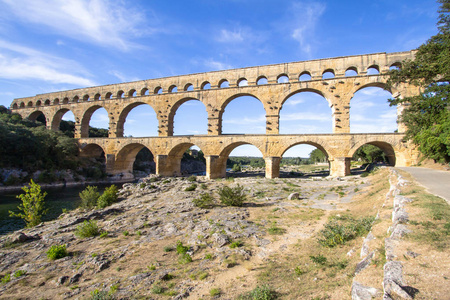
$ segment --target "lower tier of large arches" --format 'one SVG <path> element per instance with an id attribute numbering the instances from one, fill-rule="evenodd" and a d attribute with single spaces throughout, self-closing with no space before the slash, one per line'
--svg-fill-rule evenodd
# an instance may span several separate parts
<path id="1" fill-rule="evenodd" d="M 231 152 L 237 147 L 248 144 L 256 147 L 261 153 L 265 161 L 265 177 L 270 178 L 280 177 L 280 162 L 284 152 L 297 145 L 306 144 L 311 145 L 322 151 L 328 159 L 330 166 L 330 176 L 345 176 L 350 175 L 350 164 L 352 157 L 361 146 L 369 144 L 379 147 L 384 153 L 390 165 L 394 166 L 409 166 L 418 162 L 418 150 L 412 144 L 403 142 L 404 134 L 393 133 L 391 134 L 336 134 L 286 135 L 234 135 L 200 136 L 152 137 L 144 138 L 86 138 L 78 139 L 81 155 L 94 157 L 100 153 L 104 153 L 106 160 L 106 169 L 108 174 L 125 178 L 132 177 L 133 164 L 139 151 L 145 147 L 152 153 L 156 166 L 156 173 L 163 176 L 181 176 L 181 160 L 186 150 L 193 146 L 197 146 L 202 152 L 206 161 L 206 175 L 209 179 L 226 177 L 226 162 Z"/>

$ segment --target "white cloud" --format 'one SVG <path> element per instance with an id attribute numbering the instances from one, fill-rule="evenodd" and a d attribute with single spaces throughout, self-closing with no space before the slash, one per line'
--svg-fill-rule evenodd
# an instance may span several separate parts
<path id="1" fill-rule="evenodd" d="M 64 83 L 82 86 L 93 86 L 97 84 L 85 76 L 90 74 L 74 61 L 46 54 L 33 49 L 14 44 L 0 39 L 0 78 L 15 79 L 32 79 L 41 80 L 53 83 L 62 84 Z"/>
<path id="2" fill-rule="evenodd" d="M 222 29 L 218 38 L 216 39 L 220 42 L 227 43 L 236 43 L 244 41 L 244 38 L 241 30 L 237 31 L 231 31 L 224 29 Z"/>
<path id="3" fill-rule="evenodd" d="M 301 50 L 302 51 L 310 55 L 312 51 L 312 47 L 311 40 L 313 39 L 315 27 L 324 11 L 326 7 L 324 4 L 316 2 L 298 2 L 293 4 L 291 11 L 292 18 L 295 20 L 292 25 L 294 29 L 291 33 L 291 37 L 298 42 Z"/>
<path id="4" fill-rule="evenodd" d="M 251 118 L 245 117 L 241 119 L 224 119 L 223 122 L 225 124 L 236 124 L 240 125 L 253 124 L 263 122 L 265 122 L 265 115 L 262 115 L 256 118 Z"/>
<path id="5" fill-rule="evenodd" d="M 210 69 L 211 70 L 221 70 L 232 69 L 233 67 L 233 66 L 228 64 L 211 59 L 204 61 L 204 65 Z"/>
<path id="6" fill-rule="evenodd" d="M 109 71 L 109 75 L 110 74 L 116 77 L 122 82 L 128 82 L 137 81 L 141 79 L 137 77 L 130 77 L 126 75 L 125 75 L 119 71 L 115 70 L 111 70 L 113 71 Z"/>
<path id="7" fill-rule="evenodd" d="M 8 6 L 15 17 L 29 23 L 43 25 L 57 32 L 70 38 L 125 50 L 137 45 L 130 41 L 130 38 L 141 35 L 142 33 L 157 30 L 142 27 L 144 17 L 142 13 L 134 9 L 132 5 L 125 5 L 124 1 L 116 0 L 67 0 L 63 1 L 57 0 L 2 0 Z"/>
<path id="8" fill-rule="evenodd" d="M 308 120 L 309 121 L 318 121 L 323 122 L 330 121 L 331 119 L 331 114 L 317 114 L 309 112 L 299 113 L 301 112 L 297 113 L 283 114 L 282 119 L 283 117 L 283 121 L 304 121 Z"/>
<path id="9" fill-rule="evenodd" d="M 303 99 L 289 99 L 289 101 L 287 101 L 282 105 L 285 106 L 283 105 L 290 106 L 296 106 L 298 104 L 305 103 L 305 100 Z"/>

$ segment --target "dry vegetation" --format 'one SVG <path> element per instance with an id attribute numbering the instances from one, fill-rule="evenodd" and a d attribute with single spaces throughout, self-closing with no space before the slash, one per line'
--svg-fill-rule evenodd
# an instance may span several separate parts
<path id="1" fill-rule="evenodd" d="M 187 299 L 285 299 L 351 299 L 350 292 L 360 254 L 362 238 L 368 234 L 362 228 L 379 216 L 373 223 L 372 234 L 376 237 L 369 244 L 375 255 L 369 268 L 355 276 L 359 282 L 382 289 L 383 267 L 385 262 L 384 243 L 391 220 L 392 204 L 387 200 L 389 169 L 382 169 L 364 179 L 358 176 L 348 177 L 344 181 L 326 180 L 244 178 L 198 182 L 196 191 L 183 191 L 192 182 L 172 179 L 169 183 L 153 182 L 154 186 L 166 184 L 167 188 L 150 194 L 134 194 L 111 208 L 126 208 L 126 212 L 117 212 L 98 220 L 99 227 L 109 232 L 108 236 L 79 239 L 74 238 L 75 226 L 54 234 L 46 232 L 45 237 L 32 247 L 35 242 L 11 246 L 1 250 L 1 260 L 18 255 L 17 261 L 2 269 L 2 277 L 36 263 L 40 268 L 1 284 L 0 298 L 14 299 L 19 296 L 28 299 L 78 298 L 83 299 L 133 298 L 138 299 L 167 299 L 188 292 Z M 420 188 L 410 185 L 402 192 L 418 200 L 409 204 L 408 211 L 413 232 L 407 237 L 405 246 L 397 248 L 398 256 L 405 264 L 404 277 L 408 283 L 418 289 L 417 299 L 445 299 L 439 296 L 448 295 L 448 254 L 449 207 L 438 198 L 428 195 Z M 220 203 L 216 192 L 222 185 L 244 185 L 247 196 L 243 207 L 226 207 Z M 323 231 L 325 224 L 339 224 L 358 233 L 348 237 L 344 243 L 331 246 L 325 240 Z M 52 261 L 47 259 L 45 253 L 49 244 L 58 241 L 66 241 L 70 257 Z M 203 209 L 192 206 L 192 201 L 205 191 L 214 197 L 213 208 Z M 77 282 L 58 283 L 63 275 L 72 276 L 78 273 L 83 274 Z M 224 245 L 219 247 L 214 234 L 226 235 L 231 239 Z M 249 291 L 274 298 L 256 298 L 248 295 Z M 64 216 L 59 222 L 82 214 L 78 211 Z M 103 270 L 97 271 L 103 258 L 110 262 Z M 300 199 L 286 199 L 290 193 L 299 193 Z M 414 258 L 406 255 L 406 250 L 422 254 Z M 199 224 L 206 224 L 207 230 L 197 231 Z M 331 236 L 337 232 L 336 226 L 331 229 Z M 19 252 L 27 253 L 20 257 Z"/>

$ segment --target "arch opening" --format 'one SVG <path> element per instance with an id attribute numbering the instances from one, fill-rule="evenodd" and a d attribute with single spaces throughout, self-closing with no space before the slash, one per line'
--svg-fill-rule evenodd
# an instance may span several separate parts
<path id="1" fill-rule="evenodd" d="M 364 172 L 369 172 L 373 170 L 376 166 L 385 165 L 395 166 L 396 162 L 396 157 L 395 152 L 391 144 L 385 142 L 377 141 L 372 141 L 374 142 L 369 142 L 362 145 L 355 150 L 352 155 L 352 163 L 351 174 L 360 174 Z"/>
<path id="2" fill-rule="evenodd" d="M 154 94 L 162 94 L 163 93 L 163 89 L 160 87 L 156 87 L 154 91 Z"/>
<path id="3" fill-rule="evenodd" d="M 263 85 L 268 84 L 268 79 L 264 76 L 260 76 L 257 81 L 257 85 Z"/>
<path id="4" fill-rule="evenodd" d="M 255 146 L 251 144 L 244 142 L 238 142 L 230 145 L 225 148 L 222 152 L 220 156 L 223 157 L 226 162 L 226 177 L 248 177 L 265 176 L 265 161 L 263 157 L 262 152 Z"/>
<path id="5" fill-rule="evenodd" d="M 178 102 L 173 106 L 172 111 L 169 117 L 169 122 L 173 122 L 173 135 L 190 135 L 207 134 L 208 126 L 208 114 L 205 106 L 202 102 L 197 99 L 183 99 Z"/>
<path id="6" fill-rule="evenodd" d="M 229 99 L 223 104 L 220 115 L 223 123 L 222 131 L 223 133 L 232 134 L 230 133 L 239 134 L 245 133 L 260 134 L 264 134 L 266 131 L 266 113 L 263 105 L 259 99 L 251 95 L 245 95 L 239 94 Z"/>
<path id="7" fill-rule="evenodd" d="M 206 81 L 202 83 L 201 88 L 202 90 L 206 90 L 211 89 L 211 84 L 207 81 Z"/>
<path id="8" fill-rule="evenodd" d="M 229 82 L 225 79 L 224 79 L 220 81 L 219 84 L 219 88 L 228 88 L 229 86 Z"/>
<path id="9" fill-rule="evenodd" d="M 51 126 L 51 129 L 55 131 L 59 130 L 69 137 L 74 137 L 75 129 L 75 117 L 73 113 L 73 112 L 68 109 L 64 108 L 57 111 L 53 118 Z"/>
<path id="10" fill-rule="evenodd" d="M 142 95 L 140 96 L 144 96 L 149 95 L 149 90 L 146 88 L 144 88 L 142 89 L 140 94 Z"/>
<path id="11" fill-rule="evenodd" d="M 90 144 L 83 146 L 80 152 L 80 156 L 84 161 L 86 177 L 96 180 L 104 179 L 107 176 L 106 171 L 106 160 L 104 150 L 99 145 L 95 144 Z"/>
<path id="12" fill-rule="evenodd" d="M 299 142 L 301 143 L 296 143 L 288 148 L 283 154 L 280 164 L 280 177 L 298 177 L 321 176 L 329 176 L 329 167 L 328 154 L 322 146 L 318 144 L 310 142 Z"/>
<path id="13" fill-rule="evenodd" d="M 302 72 L 299 77 L 299 81 L 310 81 L 312 78 L 311 74 L 309 73 L 311 72 L 306 71 L 304 72 Z"/>
<path id="14" fill-rule="evenodd" d="M 390 71 L 395 70 L 400 70 L 401 68 L 401 64 L 400 62 L 396 62 L 392 64 L 391 65 L 389 69 Z"/>
<path id="15" fill-rule="evenodd" d="M 380 74 L 379 67 L 378 65 L 373 65 L 369 67 L 368 67 L 367 71 L 367 75 L 376 75 Z"/>
<path id="16" fill-rule="evenodd" d="M 47 123 L 46 118 L 42 111 L 35 111 L 28 116 L 28 120 L 32 121 L 39 125 L 45 125 L 46 127 Z"/>
<path id="17" fill-rule="evenodd" d="M 186 83 L 184 90 L 187 91 L 194 91 L 194 87 L 193 84 L 189 83 L 187 85 Z"/>
<path id="18" fill-rule="evenodd" d="M 322 133 L 332 133 L 332 111 L 328 104 L 327 100 L 323 97 L 319 91 L 311 90 L 303 90 L 294 93 L 285 99 L 282 105 L 280 113 L 279 130 L 281 134 L 289 134 Z"/>
<path id="19" fill-rule="evenodd" d="M 345 76 L 347 77 L 356 76 L 358 75 L 358 72 L 356 67 L 349 67 L 345 72 Z"/>
<path id="20" fill-rule="evenodd" d="M 354 95 L 350 102 L 350 133 L 391 133 L 397 131 L 397 110 L 395 106 L 390 107 L 387 100 L 392 98 L 392 94 L 389 92 L 379 87 L 373 86 L 366 86 L 358 90 Z"/>
<path id="21" fill-rule="evenodd" d="M 143 147 L 136 155 L 136 157 L 133 163 L 133 174 L 135 178 L 140 178 L 148 176 L 150 174 L 155 174 L 156 172 L 156 165 L 154 157 L 152 153 L 147 147 Z"/>
<path id="22" fill-rule="evenodd" d="M 149 105 L 145 103 L 141 102 L 137 102 L 129 105 L 123 109 L 121 113 L 117 122 L 117 131 L 116 136 L 121 137 L 125 136 L 128 137 L 145 137 L 158 136 L 158 125 L 159 127 L 157 116 L 155 110 Z"/>
<path id="23" fill-rule="evenodd" d="M 335 74 L 334 70 L 330 69 L 328 69 L 323 72 L 322 77 L 323 80 L 328 79 L 335 78 Z"/>
<path id="24" fill-rule="evenodd" d="M 237 85 L 240 87 L 248 86 L 248 82 L 246 78 L 242 78 L 238 80 Z"/>
<path id="25" fill-rule="evenodd" d="M 105 96 L 105 99 L 111 100 L 113 95 L 111 92 L 107 92 Z"/>
<path id="26" fill-rule="evenodd" d="M 168 171 L 174 174 L 184 176 L 195 175 L 202 176 L 206 174 L 206 161 L 202 150 L 198 146 L 191 143 L 181 143 L 173 148 L 169 153 L 169 164 L 173 169 Z"/>
<path id="27" fill-rule="evenodd" d="M 49 99 L 46 99 L 44 103 L 45 106 L 49 106 L 51 103 Z"/>
<path id="28" fill-rule="evenodd" d="M 170 94 L 171 93 L 176 93 L 177 91 L 177 86 L 173 85 L 171 86 L 170 86 L 168 90 Z"/>
<path id="29" fill-rule="evenodd" d="M 96 105 L 88 109 L 85 113 L 82 120 L 81 129 L 81 137 L 108 137 L 109 123 L 109 118 L 106 109 L 100 106 Z"/>
<path id="30" fill-rule="evenodd" d="M 285 74 L 280 74 L 277 78 L 277 83 L 289 83 L 289 77 Z"/>

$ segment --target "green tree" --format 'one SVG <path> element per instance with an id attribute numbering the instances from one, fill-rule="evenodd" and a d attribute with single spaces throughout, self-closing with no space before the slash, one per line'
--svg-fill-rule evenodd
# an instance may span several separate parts
<path id="1" fill-rule="evenodd" d="M 405 104 L 401 119 L 407 127 L 406 138 L 419 146 L 419 150 L 427 157 L 439 162 L 450 162 L 450 91 L 450 0 L 437 0 L 440 4 L 438 27 L 439 32 L 418 48 L 414 60 L 403 61 L 401 70 L 394 70 L 390 72 L 389 85 L 397 85 L 403 83 L 408 83 L 419 87 L 421 94 L 412 97 L 398 98 L 389 100 L 391 105 Z"/>
<path id="2" fill-rule="evenodd" d="M 387 158 L 384 152 L 378 147 L 368 144 L 361 146 L 354 154 L 352 159 L 355 160 L 361 159 L 362 161 L 367 163 L 380 162 L 387 162 Z"/>
<path id="3" fill-rule="evenodd" d="M 327 158 L 325 154 L 319 149 L 314 149 L 309 155 L 310 160 L 314 162 L 315 163 L 322 162 L 326 162 L 327 160 Z"/>
<path id="4" fill-rule="evenodd" d="M 17 213 L 9 211 L 10 217 L 19 217 L 23 219 L 26 223 L 26 227 L 33 227 L 41 223 L 41 218 L 47 211 L 44 207 L 44 200 L 47 194 L 46 192 L 42 193 L 40 185 L 35 183 L 31 180 L 28 187 L 26 186 L 22 187 L 23 192 L 25 193 L 15 196 L 23 202 L 17 207 L 23 213 Z"/>

